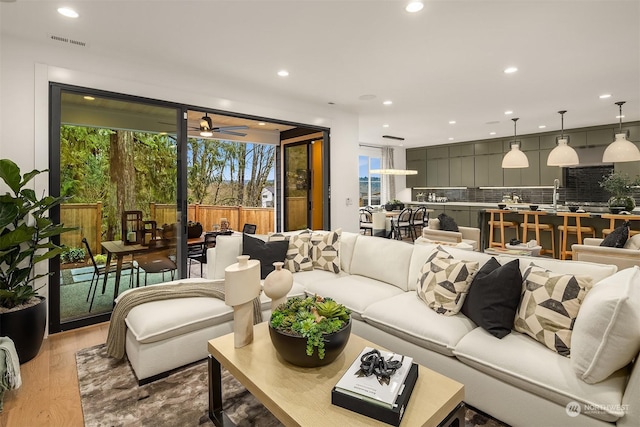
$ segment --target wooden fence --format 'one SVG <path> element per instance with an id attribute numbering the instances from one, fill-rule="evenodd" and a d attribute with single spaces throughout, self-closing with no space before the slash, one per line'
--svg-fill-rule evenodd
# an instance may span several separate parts
<path id="1" fill-rule="evenodd" d="M 82 243 L 82 237 L 86 238 L 94 255 L 101 253 L 102 215 L 102 203 L 98 202 L 93 204 L 77 203 L 70 203 L 62 204 L 60 208 L 60 221 L 66 227 L 77 227 L 79 229 L 65 233 L 60 236 L 60 242 L 68 247 L 85 247 Z"/>
<path id="2" fill-rule="evenodd" d="M 244 223 L 257 224 L 257 234 L 266 234 L 275 230 L 275 208 L 262 208 L 235 206 L 219 206 L 191 204 L 188 207 L 188 220 L 201 223 L 205 231 L 212 231 L 214 224 L 220 224 L 220 218 L 227 218 L 233 230 L 241 230 Z M 66 227 L 78 227 L 78 229 L 61 235 L 61 243 L 69 247 L 83 247 L 82 238 L 86 237 L 94 255 L 101 253 L 102 217 L 102 202 L 91 204 L 68 203 L 61 205 L 60 215 L 61 221 Z M 150 218 L 143 218 L 156 221 L 158 228 L 165 224 L 175 224 L 177 217 L 176 205 L 150 203 Z"/>
<path id="3" fill-rule="evenodd" d="M 190 204 L 188 207 L 187 217 L 189 221 L 198 222 L 202 224 L 204 231 L 209 231 L 213 230 L 215 224 L 220 224 L 222 218 L 226 218 L 233 230 L 241 230 L 245 223 L 256 224 L 257 228 L 256 234 L 266 234 L 275 230 L 275 212 L 274 208 L 265 208 L 234 206 L 218 206 L 210 205 Z M 175 223 L 176 219 L 176 209 L 175 205 L 165 204 L 150 204 L 150 211 L 152 219 L 156 221 L 158 225 Z"/>

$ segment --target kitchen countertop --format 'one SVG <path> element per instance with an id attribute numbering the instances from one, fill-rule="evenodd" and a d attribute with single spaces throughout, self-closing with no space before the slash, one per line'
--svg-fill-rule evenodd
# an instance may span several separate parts
<path id="1" fill-rule="evenodd" d="M 411 201 L 402 203 L 413 205 L 433 205 L 446 207 L 447 206 L 461 206 L 476 207 L 494 209 L 498 209 L 498 203 L 486 202 L 425 202 Z M 512 209 L 504 211 L 510 213 L 518 213 L 518 211 L 529 210 L 529 204 L 525 203 L 520 203 L 516 204 L 507 204 Z M 584 211 L 594 216 L 599 216 L 603 214 L 609 213 L 607 207 L 592 207 L 590 211 L 588 205 Z M 539 210 L 545 211 L 549 214 L 555 214 L 556 212 L 550 204 L 539 204 Z M 568 206 L 563 205 L 559 205 L 557 212 L 569 212 Z M 640 215 L 640 208 L 636 208 L 630 213 L 634 215 Z"/>

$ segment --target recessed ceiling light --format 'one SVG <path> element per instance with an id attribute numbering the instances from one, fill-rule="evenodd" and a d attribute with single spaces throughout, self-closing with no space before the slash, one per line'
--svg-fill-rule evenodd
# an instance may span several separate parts
<path id="1" fill-rule="evenodd" d="M 606 99 L 611 97 L 613 95 L 609 94 L 603 94 L 598 97 L 601 99 Z"/>
<path id="2" fill-rule="evenodd" d="M 79 14 L 74 10 L 70 8 L 66 7 L 61 7 L 57 9 L 58 13 L 66 17 L 73 18 L 78 18 Z"/>
<path id="3" fill-rule="evenodd" d="M 509 67 L 505 69 L 504 68 L 504 73 L 507 74 L 509 74 L 514 73 L 518 71 L 518 69 L 519 68 L 511 66 L 513 67 Z"/>
<path id="4" fill-rule="evenodd" d="M 261 126 L 265 126 L 265 123 L 263 122 L 259 122 L 258 125 Z"/>
<path id="5" fill-rule="evenodd" d="M 489 135 L 496 135 L 496 132 L 490 132 Z"/>
<path id="6" fill-rule="evenodd" d="M 509 115 L 513 114 L 513 111 L 509 110 L 508 110 L 504 112 L 505 115 Z"/>
<path id="7" fill-rule="evenodd" d="M 455 120 L 451 120 L 447 123 L 452 124 L 456 124 L 456 121 Z"/>
<path id="8" fill-rule="evenodd" d="M 453 141 L 455 139 L 453 137 L 449 137 L 448 139 L 449 141 Z"/>
<path id="9" fill-rule="evenodd" d="M 96 99 L 95 98 L 91 96 L 84 96 L 83 98 L 86 100 L 92 101 Z"/>
<path id="10" fill-rule="evenodd" d="M 419 11 L 423 9 L 424 5 L 423 5 L 422 1 L 410 1 L 405 8 L 406 12 L 414 13 Z"/>
<path id="11" fill-rule="evenodd" d="M 289 72 L 286 70 L 281 70 L 277 72 L 278 76 L 285 77 L 289 75 Z"/>
<path id="12" fill-rule="evenodd" d="M 543 129 L 546 128 L 546 125 L 539 125 L 538 127 L 539 129 Z"/>
<path id="13" fill-rule="evenodd" d="M 392 105 L 393 102 L 391 100 L 387 100 L 382 103 L 385 105 Z"/>
<path id="14" fill-rule="evenodd" d="M 616 118 L 617 119 L 625 118 L 625 115 L 617 115 Z"/>
<path id="15" fill-rule="evenodd" d="M 388 128 L 389 126 L 389 124 L 383 124 L 382 127 L 384 128 Z"/>

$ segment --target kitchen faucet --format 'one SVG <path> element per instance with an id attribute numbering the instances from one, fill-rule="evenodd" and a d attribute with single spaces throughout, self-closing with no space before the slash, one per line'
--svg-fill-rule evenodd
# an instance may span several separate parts
<path id="1" fill-rule="evenodd" d="M 557 211 L 558 193 L 557 191 L 559 188 L 560 183 L 558 179 L 554 179 L 553 198 L 553 207 L 554 211 Z"/>

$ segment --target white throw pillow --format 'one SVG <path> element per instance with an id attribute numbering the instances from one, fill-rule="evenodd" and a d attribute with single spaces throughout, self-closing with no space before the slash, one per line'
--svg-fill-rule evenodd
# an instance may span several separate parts
<path id="1" fill-rule="evenodd" d="M 636 266 L 621 271 L 597 283 L 585 297 L 574 326 L 571 355 L 571 364 L 578 377 L 587 383 L 592 384 L 602 381 L 621 368 L 629 364 L 640 350 L 640 268 Z"/>
<path id="2" fill-rule="evenodd" d="M 440 230 L 440 220 L 437 218 L 430 218 L 428 222 L 428 228 L 431 229 L 436 230 Z"/>
<path id="3" fill-rule="evenodd" d="M 626 242 L 623 249 L 640 250 L 640 234 L 636 234 L 636 235 L 630 237 Z"/>

